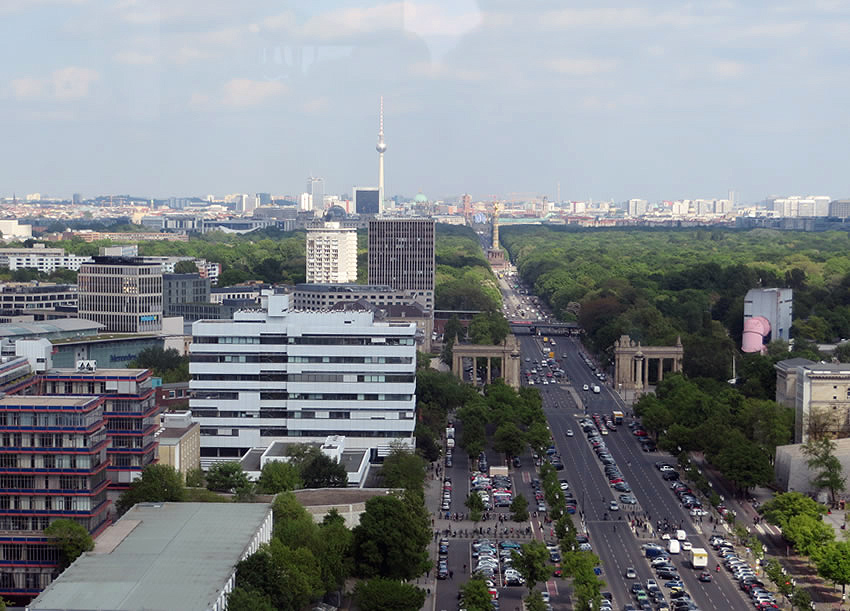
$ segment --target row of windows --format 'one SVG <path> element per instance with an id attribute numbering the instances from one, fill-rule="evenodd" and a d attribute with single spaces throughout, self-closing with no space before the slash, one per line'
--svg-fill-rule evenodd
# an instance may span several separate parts
<path id="1" fill-rule="evenodd" d="M 102 471 L 92 476 L 54 475 L 22 475 L 0 474 L 0 488 L 11 490 L 91 490 L 97 488 L 106 478 L 106 472 Z M 14 507 L 21 508 L 44 509 L 36 504 L 30 507 Z M 0 495 L 0 502 L 6 498 L 31 498 L 29 497 L 7 497 Z M 31 497 L 37 500 L 45 496 Z M 58 498 L 49 496 L 45 498 Z"/>
<path id="2" fill-rule="evenodd" d="M 25 447 L 42 448 L 82 448 L 93 447 L 105 439 L 105 430 L 101 428 L 96 432 L 91 434 L 45 433 L 13 433 L 5 432 L 0 435 L 0 448 L 21 448 Z"/>
<path id="3" fill-rule="evenodd" d="M 290 393 L 289 400 L 344 401 L 407 401 L 411 400 L 413 396 L 409 394 L 360 394 L 338 393 Z"/>
<path id="4" fill-rule="evenodd" d="M 55 412 L 47 413 L 17 412 L 0 412 L 0 427 L 20 427 L 57 428 L 88 427 L 98 422 L 102 417 L 102 409 L 98 408 L 86 414 L 76 413 L 59 413 Z"/>
<path id="5" fill-rule="evenodd" d="M 292 430 L 282 427 L 259 428 L 260 437 L 327 437 L 329 431 Z M 410 433 L 403 431 L 346 431 L 344 436 L 349 437 L 372 438 L 404 438 L 409 437 Z M 231 429 L 229 428 L 219 429 L 212 427 L 201 427 L 201 435 L 211 437 L 217 436 L 222 437 L 238 436 L 238 429 Z M 202 447 L 202 456 L 204 452 Z"/>
<path id="6" fill-rule="evenodd" d="M 0 516 L 0 531 L 38 531 L 42 530 L 48 526 L 50 522 L 50 516 Z M 48 546 L 31 546 L 34 547 L 45 548 Z"/>
<path id="7" fill-rule="evenodd" d="M 262 335 L 258 336 L 193 336 L 193 343 L 202 344 L 235 344 L 239 345 L 254 344 L 318 345 L 370 345 L 377 344 L 394 346 L 405 345 L 414 345 L 414 339 L 406 337 L 388 337 L 382 338 L 346 336 L 309 336 L 291 337 L 283 335 Z M 379 338 L 384 341 L 372 341 Z"/>
<path id="8" fill-rule="evenodd" d="M 287 381 L 287 373 L 278 373 L 266 372 L 258 374 L 218 374 L 204 373 L 192 374 L 192 379 L 196 381 Z"/>
<path id="9" fill-rule="evenodd" d="M 102 461 L 100 454 L 90 455 L 64 454 L 0 454 L 0 468 L 11 469 L 88 469 L 99 466 Z M 113 446 L 117 440 L 122 438 L 113 439 Z"/>
<path id="10" fill-rule="evenodd" d="M 411 364 L 413 361 L 413 357 L 366 356 L 355 357 L 329 356 L 289 356 L 289 362 L 294 363 L 328 363 L 351 364 Z"/>
<path id="11" fill-rule="evenodd" d="M 20 496 L 2 495 L 0 499 L 0 511 L 90 511 L 96 504 L 92 504 L 92 496 Z"/>
<path id="12" fill-rule="evenodd" d="M 259 412 L 259 418 L 305 419 L 312 419 L 317 417 L 317 412 L 306 410 L 291 411 L 283 409 L 264 409 Z M 235 411 L 222 411 L 198 409 L 192 409 L 193 416 L 200 418 L 252 418 L 257 416 L 251 413 Z M 323 412 L 328 414 L 327 418 L 334 419 L 350 419 L 351 411 L 333 411 Z"/>
<path id="13" fill-rule="evenodd" d="M 234 363 L 288 363 L 286 354 L 261 353 L 259 354 L 225 354 L 193 353 L 190 358 L 190 362 Z"/>
<path id="14" fill-rule="evenodd" d="M 239 396 L 239 392 L 221 391 L 196 391 L 194 393 L 194 398 L 204 400 L 238 400 Z"/>

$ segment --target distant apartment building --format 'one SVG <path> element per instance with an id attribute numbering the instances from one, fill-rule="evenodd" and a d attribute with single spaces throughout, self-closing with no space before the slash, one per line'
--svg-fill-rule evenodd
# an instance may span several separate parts
<path id="1" fill-rule="evenodd" d="M 80 317 L 102 323 L 106 331 L 122 333 L 157 332 L 162 328 L 162 297 L 163 282 L 161 265 L 154 263 L 147 263 L 135 258 L 97 256 L 93 263 L 86 263 L 81 266 L 78 276 L 79 295 L 78 310 Z"/>
<path id="2" fill-rule="evenodd" d="M 829 209 L 829 217 L 846 218 L 850 217 L 850 199 L 846 200 L 837 200 L 830 202 Z"/>
<path id="3" fill-rule="evenodd" d="M 96 396 L 15 396 L 0 397 L 0 420 L 2 424 L 0 452 L 2 493 L 0 502 L 0 596 L 18 601 L 37 595 L 58 575 L 60 554 L 57 548 L 49 544 L 42 530 L 58 519 L 72 519 L 96 536 L 109 524 L 107 490 L 109 483 L 107 476 L 107 440 L 103 417 L 104 399 Z"/>
<path id="4" fill-rule="evenodd" d="M 783 198 L 775 198 L 772 203 L 774 212 L 779 216 L 784 217 L 824 217 L 829 216 L 831 198 L 827 196 L 792 196 Z"/>
<path id="5" fill-rule="evenodd" d="M 0 267 L 5 267 L 13 271 L 21 269 L 33 269 L 45 273 L 50 273 L 60 269 L 68 269 L 76 272 L 83 263 L 91 262 L 92 258 L 87 256 L 69 255 L 63 248 L 48 248 L 41 244 L 37 244 L 30 248 L 0 248 Z"/>
<path id="6" fill-rule="evenodd" d="M 230 321 L 202 321 L 194 322 L 190 369 L 190 406 L 194 420 L 201 424 L 201 459 L 205 467 L 217 461 L 238 459 L 254 448 L 265 448 L 275 441 L 323 442 L 329 435 L 344 435 L 350 449 L 367 449 L 384 456 L 395 441 L 412 448 L 415 411 L 416 324 L 376 322 L 372 312 L 297 312 L 289 309 L 289 295 L 266 295 L 266 310 L 237 312 Z"/>
<path id="7" fill-rule="evenodd" d="M 648 210 L 648 204 L 647 200 L 643 199 L 630 199 L 628 202 L 628 215 L 633 217 L 637 217 L 642 216 L 646 214 Z"/>
<path id="8" fill-rule="evenodd" d="M 308 228 L 306 239 L 306 280 L 308 284 L 352 283 L 357 281 L 357 231 L 352 228 L 342 228 L 338 222 L 326 222 L 322 227 Z"/>
<path id="9" fill-rule="evenodd" d="M 163 283 L 162 304 L 164 316 L 178 316 L 182 314 L 175 312 L 174 306 L 193 303 L 204 304 L 210 304 L 210 280 L 202 277 L 198 274 L 163 274 L 162 279 Z"/>
<path id="10" fill-rule="evenodd" d="M 430 312 L 434 309 L 435 245 L 435 224 L 432 218 L 380 218 L 370 220 L 368 227 L 368 284 L 373 285 L 388 285 L 394 289 L 415 291 L 417 301 Z"/>
<path id="11" fill-rule="evenodd" d="M 32 283 L 0 283 L 0 310 L 50 309 L 63 306 L 76 307 L 78 300 L 77 286 L 59 284 L 34 282 Z"/>

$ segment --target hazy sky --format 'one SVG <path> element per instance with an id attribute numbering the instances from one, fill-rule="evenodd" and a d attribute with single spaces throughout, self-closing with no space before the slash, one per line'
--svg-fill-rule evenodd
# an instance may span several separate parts
<path id="1" fill-rule="evenodd" d="M 248 192 L 298 193 L 311 173 L 325 178 L 327 194 L 377 184 L 376 134 L 379 95 L 385 99 L 387 193 L 412 195 L 421 189 L 432 197 L 524 193 L 554 196 L 559 180 L 563 199 L 719 197 L 735 188 L 740 200 L 755 201 L 769 194 L 850 196 L 850 4 L 847 0 L 633 1 L 445 0 L 389 2 L 215 0 L 1 0 L 3 30 L 0 72 L 0 194 L 40 192 L 50 195 L 128 193 L 160 197 Z"/>

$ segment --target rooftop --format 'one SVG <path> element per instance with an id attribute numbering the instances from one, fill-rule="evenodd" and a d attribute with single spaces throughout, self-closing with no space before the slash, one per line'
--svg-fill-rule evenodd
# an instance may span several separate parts
<path id="1" fill-rule="evenodd" d="M 207 610 L 214 604 L 255 535 L 271 513 L 270 505 L 257 503 L 151 503 L 136 505 L 100 537 L 110 543 L 99 547 L 104 553 L 93 552 L 83 555 L 33 601 L 29 608 L 35 610 L 89 611 L 108 609 L 115 611 L 146 610 Z"/>
<path id="2" fill-rule="evenodd" d="M 92 396 L 37 396 L 13 395 L 0 398 L 0 408 L 5 407 L 62 407 L 67 406 L 84 407 L 91 402 L 98 400 L 98 397 Z"/>
<path id="3" fill-rule="evenodd" d="M 339 292 L 360 293 L 364 292 L 379 293 L 407 292 L 401 289 L 397 290 L 387 285 L 370 285 L 350 283 L 332 283 L 320 284 L 300 283 L 295 285 L 295 291 L 318 292 Z"/>
<path id="4" fill-rule="evenodd" d="M 104 327 L 104 325 L 100 323 L 79 318 L 64 318 L 38 323 L 16 323 L 0 324 L 0 337 L 20 337 L 84 331 L 90 331 L 95 332 Z"/>
<path id="5" fill-rule="evenodd" d="M 186 427 L 178 428 L 173 428 L 165 427 L 160 430 L 157 435 L 161 445 L 175 445 L 183 436 L 194 428 L 200 428 L 200 423 L 194 423 Z"/>

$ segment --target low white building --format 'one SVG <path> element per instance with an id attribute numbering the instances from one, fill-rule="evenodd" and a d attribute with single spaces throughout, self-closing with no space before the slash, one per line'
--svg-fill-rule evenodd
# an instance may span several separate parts
<path id="1" fill-rule="evenodd" d="M 37 244 L 32 248 L 6 248 L 0 249 L 0 267 L 6 267 L 13 271 L 26 268 L 33 269 L 46 273 L 54 272 L 58 269 L 66 269 L 78 271 L 83 263 L 88 263 L 93 261 L 92 257 L 67 254 L 63 248 L 47 248 L 41 244 Z"/>
<path id="2" fill-rule="evenodd" d="M 416 323 L 375 321 L 372 311 L 306 312 L 289 310 L 289 295 L 269 294 L 263 297 L 265 309 L 237 312 L 232 320 L 202 320 L 194 323 L 190 365 L 193 419 L 201 424 L 201 455 L 204 468 L 217 461 L 238 460 L 253 448 L 266 448 L 276 441 L 324 443 L 330 435 L 345 436 L 347 450 L 368 450 L 375 455 L 387 455 L 393 442 L 412 448 L 415 416 Z"/>

